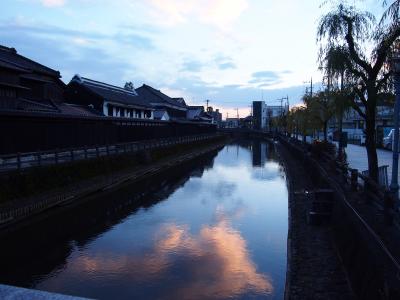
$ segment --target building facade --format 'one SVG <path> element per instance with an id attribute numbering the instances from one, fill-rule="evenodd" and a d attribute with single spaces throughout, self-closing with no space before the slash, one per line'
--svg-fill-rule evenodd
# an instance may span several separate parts
<path id="1" fill-rule="evenodd" d="M 157 110 L 163 110 L 167 111 L 169 116 L 171 120 L 176 119 L 186 119 L 187 107 L 183 98 L 172 98 L 163 93 L 159 90 L 155 89 L 149 85 L 143 84 L 142 86 L 136 89 L 136 90 L 142 102 L 152 107 Z"/>
<path id="2" fill-rule="evenodd" d="M 253 119 L 253 128 L 257 130 L 265 130 L 267 127 L 267 120 L 268 116 L 267 113 L 267 107 L 264 101 L 253 101 L 252 105 Z"/>
<path id="3" fill-rule="evenodd" d="M 0 109 L 34 111 L 57 112 L 57 104 L 62 103 L 65 84 L 60 80 L 61 76 L 59 72 L 38 63 L 17 53 L 16 49 L 0 46 Z"/>
<path id="4" fill-rule="evenodd" d="M 114 117 L 145 119 L 154 119 L 153 113 L 154 109 L 146 102 L 141 99 L 133 88 L 122 88 L 75 75 L 67 86 L 65 96 L 67 102 L 73 104 L 91 108 L 100 115 Z"/>

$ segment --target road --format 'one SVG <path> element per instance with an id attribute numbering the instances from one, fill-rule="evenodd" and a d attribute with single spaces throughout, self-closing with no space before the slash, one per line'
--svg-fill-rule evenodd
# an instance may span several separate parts
<path id="1" fill-rule="evenodd" d="M 366 148 L 363 146 L 361 146 L 350 144 L 346 148 L 347 160 L 350 167 L 363 171 L 368 169 L 368 162 Z M 378 166 L 388 165 L 388 178 L 390 183 L 392 172 L 392 151 L 385 150 L 381 149 L 377 149 L 378 161 Z"/>
<path id="2" fill-rule="evenodd" d="M 367 154 L 365 146 L 354 145 L 349 143 L 346 148 L 347 160 L 351 168 L 358 169 L 360 172 L 368 169 L 368 163 Z M 378 166 L 388 165 L 388 176 L 389 184 L 392 176 L 392 151 L 381 149 L 377 149 L 378 161 Z M 310 136 L 307 136 L 307 143 L 311 143 L 312 139 Z M 301 137 L 298 138 L 301 140 Z M 400 171 L 399 176 L 400 178 Z"/>

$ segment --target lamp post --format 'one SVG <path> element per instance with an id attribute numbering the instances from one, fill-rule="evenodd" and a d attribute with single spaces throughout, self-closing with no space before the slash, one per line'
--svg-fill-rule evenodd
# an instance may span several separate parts
<path id="1" fill-rule="evenodd" d="M 391 180 L 390 189 L 393 195 L 396 202 L 396 207 L 399 208 L 399 195 L 398 172 L 399 150 L 399 122 L 400 100 L 400 49 L 397 48 L 393 53 L 392 63 L 391 66 L 394 77 L 394 85 L 396 97 L 394 111 L 394 134 L 393 151 L 392 172 L 392 176 Z"/>

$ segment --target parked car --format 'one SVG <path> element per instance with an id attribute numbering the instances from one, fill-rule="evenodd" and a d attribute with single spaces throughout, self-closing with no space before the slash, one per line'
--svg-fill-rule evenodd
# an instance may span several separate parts
<path id="1" fill-rule="evenodd" d="M 384 148 L 389 150 L 393 150 L 394 134 L 394 129 L 391 129 L 387 136 L 383 138 L 383 146 Z M 399 141 L 400 143 L 400 140 Z"/>

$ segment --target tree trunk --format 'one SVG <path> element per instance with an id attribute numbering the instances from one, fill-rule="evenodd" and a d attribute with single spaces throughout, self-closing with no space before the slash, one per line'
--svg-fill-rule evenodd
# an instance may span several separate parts
<path id="1" fill-rule="evenodd" d="M 324 141 L 327 142 L 327 127 L 328 121 L 325 121 L 323 126 L 324 134 Z"/>
<path id="2" fill-rule="evenodd" d="M 378 183 L 378 161 L 376 149 L 376 142 L 375 119 L 375 106 L 369 108 L 366 117 L 366 147 L 368 159 L 368 163 L 369 177 Z"/>

